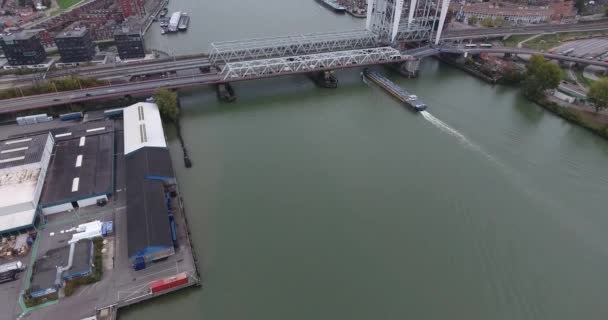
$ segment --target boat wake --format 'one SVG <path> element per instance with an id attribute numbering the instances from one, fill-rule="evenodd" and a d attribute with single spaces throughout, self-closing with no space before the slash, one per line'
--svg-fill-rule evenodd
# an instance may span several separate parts
<path id="1" fill-rule="evenodd" d="M 489 154 L 482 150 L 480 146 L 471 141 L 465 136 L 461 133 L 447 124 L 426 111 L 420 111 L 419 113 L 429 122 L 438 128 L 442 131 L 458 139 L 460 143 L 467 147 L 471 149 L 479 152 L 489 159 L 498 164 L 499 162 L 493 157 Z"/>

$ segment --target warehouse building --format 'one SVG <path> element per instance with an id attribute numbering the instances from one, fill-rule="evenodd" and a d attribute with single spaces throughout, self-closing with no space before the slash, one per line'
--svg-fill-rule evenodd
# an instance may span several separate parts
<path id="1" fill-rule="evenodd" d="M 58 267 L 71 267 L 59 274 L 61 282 L 87 276 L 91 274 L 93 270 L 93 252 L 94 248 L 93 243 L 90 239 L 84 239 L 75 243 L 73 256 L 71 264 L 69 259 L 70 253 L 70 246 L 63 246 L 49 250 L 39 259 L 35 263 L 33 270 L 31 282 L 31 297 L 42 297 L 57 292 L 60 286 L 57 283 L 58 277 Z"/>
<path id="2" fill-rule="evenodd" d="M 123 113 L 124 123 L 124 144 L 126 164 L 128 252 L 129 258 L 136 269 L 142 268 L 147 263 L 167 257 L 175 253 L 175 231 L 170 212 L 170 201 L 168 195 L 168 186 L 175 183 L 175 179 L 170 156 L 166 143 L 159 111 L 155 103 L 139 103 L 124 109 Z"/>
<path id="3" fill-rule="evenodd" d="M 34 226 L 39 203 L 53 148 L 54 142 L 53 136 L 49 133 L 0 141 L 0 234 L 30 228 Z"/>
<path id="4" fill-rule="evenodd" d="M 53 130 L 52 134 L 56 142 L 54 154 L 51 158 L 50 164 L 40 203 L 43 215 L 48 215 L 78 208 L 100 204 L 107 201 L 113 190 L 114 170 L 113 165 L 114 145 L 114 127 L 112 121 L 92 121 L 84 124 Z"/>

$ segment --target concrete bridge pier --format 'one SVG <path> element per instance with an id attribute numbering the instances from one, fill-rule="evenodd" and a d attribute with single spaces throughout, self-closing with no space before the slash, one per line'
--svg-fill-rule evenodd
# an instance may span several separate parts
<path id="1" fill-rule="evenodd" d="M 229 102 L 234 102 L 236 99 L 236 95 L 230 83 L 219 83 L 216 88 L 217 92 L 217 96 L 220 101 Z"/>
<path id="2" fill-rule="evenodd" d="M 337 88 L 338 86 L 338 80 L 334 74 L 333 71 L 321 71 L 317 72 L 309 73 L 309 77 L 315 82 L 315 84 L 322 88 Z"/>
<path id="3" fill-rule="evenodd" d="M 400 64 L 398 70 L 401 74 L 408 77 L 409 78 L 417 77 L 419 72 L 419 70 L 420 60 L 416 58 L 414 59 L 408 60 Z"/>

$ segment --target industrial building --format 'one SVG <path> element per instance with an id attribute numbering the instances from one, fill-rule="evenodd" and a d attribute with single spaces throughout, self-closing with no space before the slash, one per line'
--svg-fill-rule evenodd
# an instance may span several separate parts
<path id="1" fill-rule="evenodd" d="M 140 26 L 134 25 L 125 24 L 114 33 L 114 39 L 120 59 L 124 60 L 127 59 L 137 59 L 145 57 L 145 48 L 144 41 Z"/>
<path id="2" fill-rule="evenodd" d="M 89 30 L 85 27 L 75 27 L 77 28 L 72 28 L 58 34 L 54 40 L 60 55 L 62 63 L 85 62 L 92 61 L 96 53 L 95 45 L 91 37 Z"/>
<path id="3" fill-rule="evenodd" d="M 124 144 L 126 167 L 127 205 L 128 254 L 130 261 L 136 265 L 140 265 L 167 257 L 175 253 L 175 227 L 170 210 L 170 200 L 169 193 L 170 185 L 175 183 L 175 179 L 169 151 L 167 147 L 159 111 L 155 103 L 139 103 L 123 109 L 124 127 Z"/>
<path id="4" fill-rule="evenodd" d="M 47 251 L 42 258 L 38 259 L 35 263 L 31 281 L 31 296 L 38 297 L 57 292 L 60 286 L 56 283 L 87 276 L 91 274 L 93 269 L 93 242 L 89 239 L 84 239 L 75 243 L 72 248 L 69 246 L 63 246 Z M 69 266 L 65 271 L 58 273 L 58 267 L 62 268 Z M 70 254 L 73 256 L 70 262 Z M 70 253 L 71 249 L 74 252 Z"/>
<path id="5" fill-rule="evenodd" d="M 37 33 L 23 31 L 18 33 L 3 35 L 0 39 L 0 46 L 5 54 L 9 64 L 13 66 L 26 65 L 34 65 L 41 64 L 45 61 L 47 56 L 44 48 Z"/>
<path id="6" fill-rule="evenodd" d="M 48 168 L 54 143 L 54 137 L 50 133 L 8 140 L 0 141 L 0 233 L 6 233 L 34 227 L 40 198 Z"/>
<path id="7" fill-rule="evenodd" d="M 84 124 L 53 130 L 52 133 L 55 139 L 55 148 L 51 158 L 49 168 L 40 203 L 43 215 L 47 215 L 93 205 L 97 205 L 98 201 L 105 202 L 113 190 L 114 169 L 113 165 L 114 145 L 114 128 L 113 121 L 91 121 Z"/>

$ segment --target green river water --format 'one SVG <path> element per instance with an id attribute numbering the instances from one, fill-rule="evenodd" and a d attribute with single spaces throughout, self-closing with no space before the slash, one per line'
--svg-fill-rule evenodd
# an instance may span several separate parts
<path id="1" fill-rule="evenodd" d="M 184 138 L 195 166 L 185 170 L 178 141 L 170 131 L 172 152 L 204 278 L 204 288 L 176 293 L 121 311 L 119 319 L 208 319 L 213 320 L 268 319 L 468 319 L 606 319 L 608 315 L 608 232 L 608 213 L 604 202 L 608 191 L 608 142 L 527 102 L 516 89 L 490 85 L 429 58 L 422 63 L 419 79 L 406 79 L 385 70 L 392 80 L 420 97 L 429 105 L 428 114 L 417 114 L 405 109 L 377 87 L 362 82 L 357 69 L 338 72 L 338 90 L 317 89 L 307 77 L 297 76 L 234 84 L 239 100 L 232 104 L 219 103 L 210 87 L 182 92 Z M 193 18 L 187 34 L 160 36 L 157 24 L 149 31 L 149 46 L 180 53 L 204 51 L 212 41 L 311 32 L 363 28 L 363 20 L 335 15 L 312 0 L 219 1 L 171 0 L 170 9 L 188 11 Z"/>

